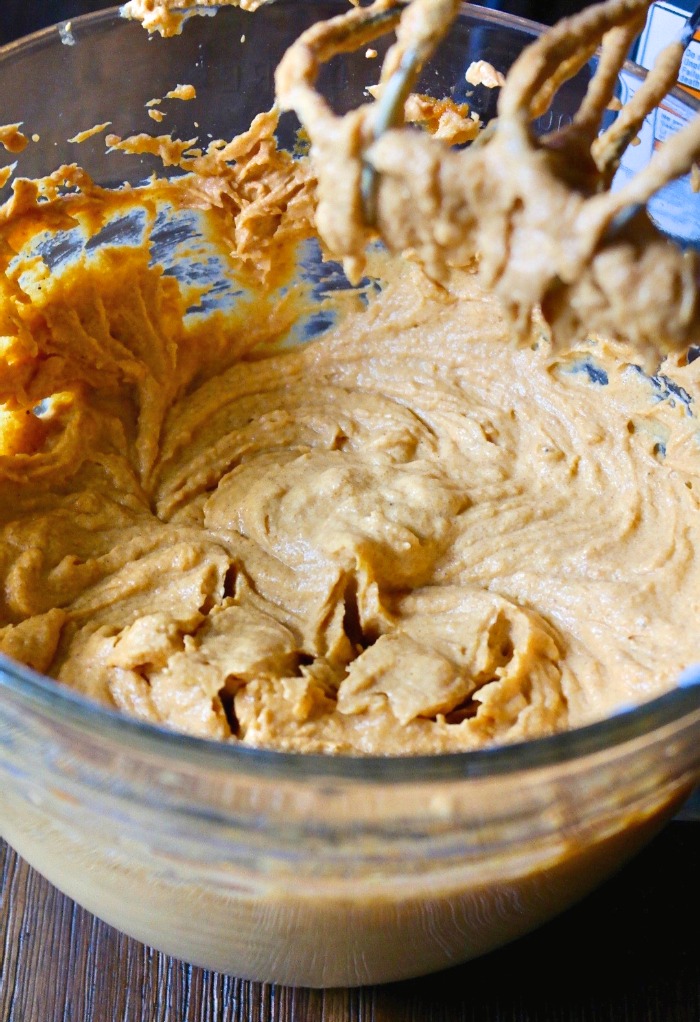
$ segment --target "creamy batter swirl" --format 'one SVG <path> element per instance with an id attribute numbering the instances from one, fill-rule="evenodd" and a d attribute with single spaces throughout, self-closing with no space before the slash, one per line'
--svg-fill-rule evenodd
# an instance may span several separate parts
<path id="1" fill-rule="evenodd" d="M 107 250 L 44 282 L 31 298 L 37 351 L 32 378 L 57 389 L 47 408 L 6 416 L 0 479 L 1 650 L 76 689 L 130 714 L 194 734 L 287 750 L 395 754 L 449 751 L 533 737 L 580 725 L 671 688 L 681 669 L 700 656 L 700 641 L 685 624 L 700 599 L 700 568 L 696 554 L 700 453 L 691 397 L 696 384 L 695 362 L 651 381 L 635 368 L 627 350 L 594 342 L 562 356 L 536 335 L 530 348 L 512 346 L 495 298 L 481 291 L 475 275 L 456 274 L 449 292 L 431 283 L 417 266 L 377 257 L 383 291 L 312 344 L 280 352 L 258 344 L 274 317 L 229 334 L 188 329 L 178 285 L 138 251 Z"/>

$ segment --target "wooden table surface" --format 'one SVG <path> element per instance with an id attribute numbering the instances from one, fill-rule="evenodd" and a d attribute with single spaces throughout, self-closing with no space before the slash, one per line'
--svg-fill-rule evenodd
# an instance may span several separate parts
<path id="1" fill-rule="evenodd" d="M 632 863 L 589 898 L 536 933 L 482 959 L 442 973 L 409 982 L 354 990 L 315 991 L 252 983 L 190 967 L 129 940 L 65 898 L 4 845 L 0 846 L 1 907 L 0 912 L 0 1022 L 390 1022 L 634 1022 L 700 1022 L 700 824 L 675 821 Z"/>

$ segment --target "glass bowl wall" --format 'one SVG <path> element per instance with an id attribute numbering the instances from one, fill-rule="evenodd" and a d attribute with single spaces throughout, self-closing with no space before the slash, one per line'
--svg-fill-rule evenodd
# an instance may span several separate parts
<path id="1" fill-rule="evenodd" d="M 700 689 L 694 679 L 657 701 L 578 731 L 501 750 L 397 760 L 307 757 L 242 748 L 177 735 L 112 713 L 3 658 L 0 662 L 0 831 L 15 848 L 64 892 L 107 921 L 149 944 L 192 962 L 255 979 L 320 986 L 351 985 L 404 978 L 462 962 L 524 933 L 580 897 L 632 855 L 684 801 L 700 774 Z M 152 158 L 106 154 L 102 135 L 79 146 L 65 140 L 105 120 L 116 135 L 155 130 L 144 104 L 182 82 L 196 85 L 197 100 L 167 106 L 167 131 L 184 138 L 232 137 L 273 101 L 273 70 L 286 48 L 306 25 L 346 8 L 342 0 L 282 0 L 252 16 L 230 8 L 211 18 L 194 18 L 175 40 L 149 39 L 140 27 L 121 20 L 116 10 L 76 20 L 0 50 L 0 90 L 3 122 L 22 121 L 27 134 L 39 136 L 18 158 L 18 175 L 41 176 L 62 163 L 80 162 L 100 184 L 137 183 L 160 168 Z M 424 75 L 422 90 L 469 101 L 485 120 L 494 113 L 495 93 L 479 87 L 468 96 L 464 73 L 473 59 L 486 59 L 503 72 L 539 28 L 520 19 L 466 6 L 454 31 Z M 339 110 L 358 105 L 379 67 L 362 53 L 330 63 L 321 84 Z M 549 131 L 570 119 L 591 72 L 588 68 L 563 90 L 539 127 Z M 163 232 L 157 258 L 177 265 L 177 232 Z M 693 115 L 694 101 L 677 96 L 680 115 Z M 287 117 L 280 129 L 291 143 L 296 125 Z M 679 200 L 683 209 L 693 209 L 690 189 Z M 621 86 L 641 80 L 632 66 Z"/>

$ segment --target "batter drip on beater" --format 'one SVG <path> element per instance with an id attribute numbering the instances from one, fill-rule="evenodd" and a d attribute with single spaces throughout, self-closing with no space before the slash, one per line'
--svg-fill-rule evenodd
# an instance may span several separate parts
<path id="1" fill-rule="evenodd" d="M 478 261 L 482 281 L 498 295 L 515 330 L 526 338 L 534 315 L 542 314 L 556 343 L 565 345 L 592 333 L 632 341 L 644 354 L 683 348 L 700 336 L 699 272 L 697 253 L 679 251 L 652 224 L 643 204 L 665 184 L 689 171 L 700 152 L 700 119 L 695 119 L 657 152 L 647 167 L 616 193 L 609 189 L 621 155 L 649 113 L 675 83 L 684 48 L 680 40 L 662 52 L 656 66 L 610 128 L 600 134 L 602 117 L 612 98 L 619 70 L 644 21 L 650 0 L 608 0 L 558 24 L 525 50 L 508 74 L 499 99 L 498 117 L 469 148 L 459 152 L 401 125 L 377 133 L 378 104 L 367 104 L 343 117 L 335 116 L 314 87 L 319 67 L 334 54 L 362 45 L 395 26 L 398 40 L 387 55 L 380 86 L 387 90 L 412 54 L 416 73 L 449 27 L 459 5 L 452 0 L 416 0 L 406 8 L 396 0 L 378 0 L 374 4 L 312 27 L 290 48 L 277 71 L 277 92 L 282 109 L 295 109 L 312 141 L 311 153 L 319 180 L 318 230 L 333 256 L 344 259 L 352 277 L 359 276 L 367 244 L 378 235 L 391 251 L 412 254 L 433 278 L 449 285 L 450 270 Z M 585 65 L 601 44 L 598 67 L 571 125 L 538 138 L 531 123 L 546 111 L 560 86 Z M 370 166 L 374 179 L 370 209 L 363 180 Z"/>

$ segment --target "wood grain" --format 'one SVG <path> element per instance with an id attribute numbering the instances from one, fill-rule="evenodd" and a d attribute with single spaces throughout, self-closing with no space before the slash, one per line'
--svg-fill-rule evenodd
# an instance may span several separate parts
<path id="1" fill-rule="evenodd" d="M 481 960 L 419 980 L 372 989 L 316 991 L 252 983 L 198 969 L 169 958 L 124 937 L 62 896 L 4 845 L 0 847 L 1 904 L 0 911 L 0 1022 L 458 1022 L 700 1022 L 700 897 L 697 874 L 700 861 L 700 825 L 675 822 L 627 869 L 580 905 L 535 934 Z"/>

